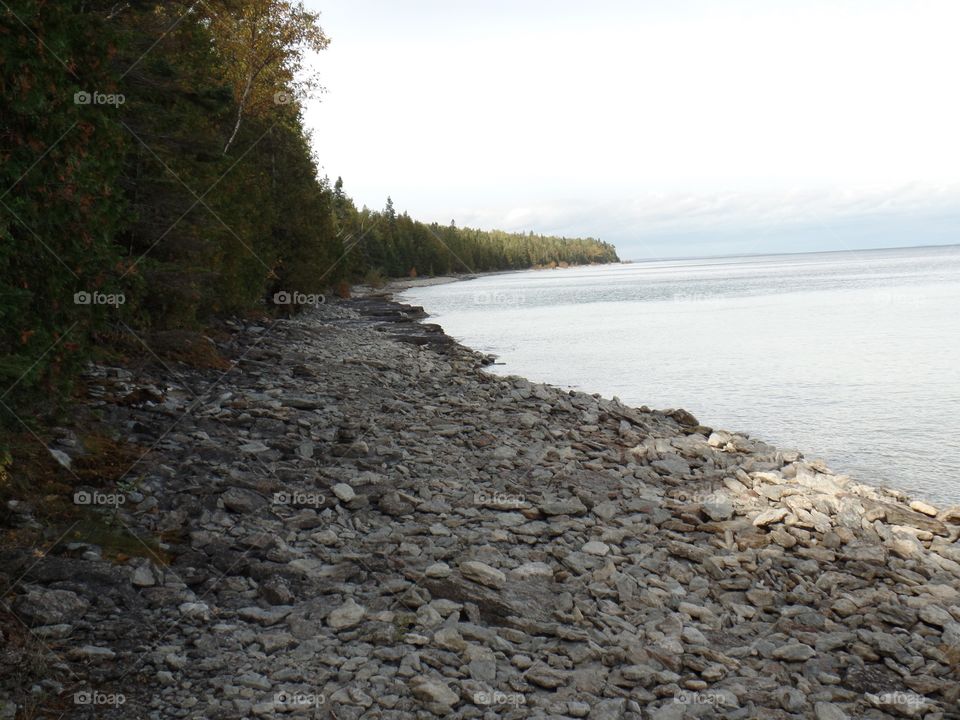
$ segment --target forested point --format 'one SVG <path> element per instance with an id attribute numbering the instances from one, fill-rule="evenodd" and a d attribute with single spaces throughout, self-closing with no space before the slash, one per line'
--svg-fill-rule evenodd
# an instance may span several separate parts
<path id="1" fill-rule="evenodd" d="M 48 414 L 59 406 L 93 352 L 144 352 L 145 341 L 171 330 L 199 330 L 219 315 L 276 311 L 275 299 L 322 293 L 357 280 L 617 261 L 613 246 L 599 241 L 479 230 L 419 222 L 387 205 L 379 211 L 356 207 L 340 182 L 320 177 L 302 117 L 302 103 L 323 90 L 306 65 L 307 54 L 325 49 L 329 42 L 316 17 L 299 3 L 280 0 L 219 0 L 187 1 L 7 0 L 0 9 L 0 59 L 2 83 L 0 135 L 0 411 L 5 423 L 24 431 L 24 418 Z"/>

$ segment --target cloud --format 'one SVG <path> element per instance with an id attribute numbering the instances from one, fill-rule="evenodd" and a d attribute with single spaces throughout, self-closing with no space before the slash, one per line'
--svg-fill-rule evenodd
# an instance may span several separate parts
<path id="1" fill-rule="evenodd" d="M 780 192 L 674 193 L 648 193 L 625 199 L 597 202 L 570 199 L 562 202 L 545 202 L 521 206 L 492 206 L 480 209 L 462 207 L 456 214 L 464 225 L 524 231 L 529 229 L 570 236 L 590 235 L 631 247 L 656 249 L 677 236 L 728 238 L 736 235 L 768 238 L 772 249 L 778 249 L 776 238 L 796 237 L 806 231 L 832 237 L 840 250 L 846 247 L 841 235 L 857 235 L 856 227 L 875 228 L 887 221 L 918 221 L 914 238 L 905 238 L 901 244 L 923 243 L 923 220 L 960 213 L 960 185 L 930 186 L 913 183 L 899 186 L 852 189 L 802 189 Z M 937 237 L 931 240 L 939 243 L 942 228 L 938 228 Z"/>

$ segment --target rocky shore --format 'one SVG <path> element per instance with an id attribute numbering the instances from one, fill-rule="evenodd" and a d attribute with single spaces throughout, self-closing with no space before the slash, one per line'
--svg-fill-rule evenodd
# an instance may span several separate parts
<path id="1" fill-rule="evenodd" d="M 423 311 L 370 296 L 318 307 L 289 320 L 233 323 L 217 344 L 232 370 L 205 370 L 158 362 L 139 368 L 97 365 L 87 374 L 87 404 L 126 442 L 148 450 L 120 488 L 76 487 L 77 499 L 141 538 L 142 551 L 119 561 L 95 544 L 57 543 L 47 552 L 6 551 L 0 559 L 4 617 L 16 619 L 2 640 L 0 718 L 33 717 L 30 708 L 58 704 L 64 718 L 587 718 L 591 720 L 713 718 L 927 718 L 960 718 L 960 508 L 941 509 L 834 474 L 823 464 L 736 433 L 705 427 L 685 411 L 658 411 L 483 372 L 488 359 L 453 342 L 435 326 L 418 323 Z M 66 466 L 82 458 L 83 445 L 67 430 L 52 450 Z M 19 525 L 35 523 L 29 502 L 9 506 Z"/>

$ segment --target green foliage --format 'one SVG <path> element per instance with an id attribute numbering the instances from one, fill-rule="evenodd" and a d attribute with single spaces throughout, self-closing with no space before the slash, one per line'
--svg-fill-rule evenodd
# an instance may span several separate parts
<path id="1" fill-rule="evenodd" d="M 49 399 L 63 396 L 85 359 L 92 332 L 106 321 L 106 307 L 74 303 L 75 292 L 120 292 L 115 276 L 120 254 L 112 241 L 124 211 L 124 201 L 117 185 L 123 139 L 120 131 L 104 113 L 74 101 L 91 88 L 113 93 L 117 84 L 105 67 L 115 47 L 100 13 L 80 11 L 84 3 L 65 0 L 56 3 L 12 2 L 0 14 L 0 200 L 0 402 L 0 418 L 8 424 L 16 422 L 6 408 L 30 408 L 28 417 L 50 407 Z"/>
<path id="2" fill-rule="evenodd" d="M 212 316 L 251 310 L 280 292 L 319 294 L 344 281 L 457 272 L 471 272 L 617 260 L 612 246 L 590 239 L 570 239 L 426 224 L 396 212 L 390 199 L 382 212 L 356 208 L 338 180 L 333 186 L 320 177 L 303 124 L 299 97 L 313 85 L 300 74 L 306 52 L 322 49 L 328 42 L 312 13 L 293 0 L 139 0 L 124 3 L 111 0 L 10 0 L 0 10 L 0 318 L 0 426 L 17 427 L 23 418 L 54 412 L 99 341 L 133 332 L 139 341 L 161 331 L 198 328 Z M 76 303 L 75 292 L 123 298 L 123 303 Z"/>
<path id="3" fill-rule="evenodd" d="M 339 230 L 347 246 L 352 248 L 350 263 L 352 276 L 361 277 L 371 267 L 393 277 L 409 276 L 414 269 L 419 274 L 432 275 L 454 273 L 468 273 L 550 266 L 618 262 L 614 246 L 592 238 L 572 239 L 528 233 L 511 233 L 497 230 L 491 231 L 423 223 L 413 220 L 407 214 L 397 215 L 390 197 L 383 212 L 372 212 L 365 208 L 358 211 L 343 191 L 342 180 L 338 178 L 335 188 L 335 204 Z"/>

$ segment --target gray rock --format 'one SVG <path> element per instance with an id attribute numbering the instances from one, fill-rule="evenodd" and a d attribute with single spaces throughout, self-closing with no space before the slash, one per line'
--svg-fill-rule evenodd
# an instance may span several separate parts
<path id="1" fill-rule="evenodd" d="M 705 499 L 702 503 L 701 507 L 705 515 L 712 521 L 719 522 L 727 520 L 732 517 L 734 510 L 732 502 L 724 495 L 718 494 L 714 494 Z"/>
<path id="2" fill-rule="evenodd" d="M 828 702 L 817 702 L 814 706 L 814 713 L 817 720 L 848 720 L 848 716 L 838 705 Z"/>
<path id="3" fill-rule="evenodd" d="M 772 654 L 774 658 L 789 662 L 803 662 L 815 656 L 817 652 L 811 647 L 802 643 L 790 643 L 776 648 Z"/>
<path id="4" fill-rule="evenodd" d="M 17 615 L 29 623 L 36 625 L 52 625 L 68 621 L 75 622 L 83 617 L 90 604 L 87 600 L 68 590 L 50 589 L 39 587 L 29 587 L 26 593 L 18 597 L 13 604 L 14 610 Z"/>
<path id="5" fill-rule="evenodd" d="M 332 629 L 339 630 L 350 628 L 356 626 L 364 617 L 366 613 L 366 609 L 362 606 L 356 603 L 352 598 L 348 598 L 345 603 L 340 606 L 329 613 L 327 617 L 327 623 Z"/>
<path id="6" fill-rule="evenodd" d="M 558 500 L 546 501 L 539 504 L 539 508 L 542 513 L 548 516 L 571 515 L 581 515 L 587 511 L 586 506 L 581 502 L 579 498 L 575 497 L 567 500 Z"/>
<path id="7" fill-rule="evenodd" d="M 412 691 L 414 697 L 426 702 L 449 708 L 457 704 L 460 700 L 459 695 L 449 688 L 447 684 L 441 681 L 421 676 L 411 679 Z"/>
<path id="8" fill-rule="evenodd" d="M 221 500 L 225 508 L 236 513 L 249 513 L 261 508 L 267 504 L 266 498 L 252 491 L 241 488 L 233 487 L 224 492 L 221 496 Z"/>
<path id="9" fill-rule="evenodd" d="M 464 577 L 492 588 L 499 589 L 503 587 L 506 583 L 506 577 L 504 573 L 484 563 L 477 561 L 467 561 L 460 564 L 460 570 Z"/>

